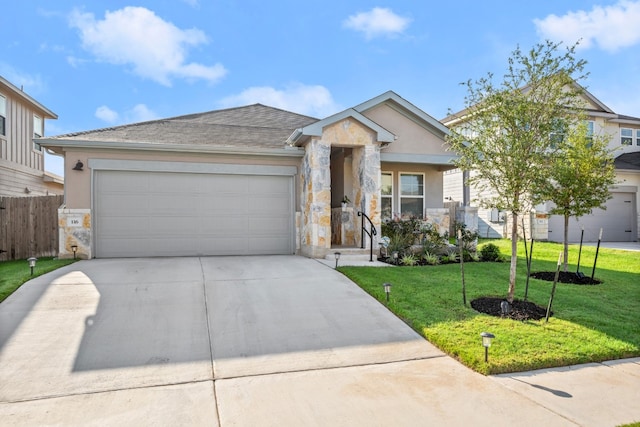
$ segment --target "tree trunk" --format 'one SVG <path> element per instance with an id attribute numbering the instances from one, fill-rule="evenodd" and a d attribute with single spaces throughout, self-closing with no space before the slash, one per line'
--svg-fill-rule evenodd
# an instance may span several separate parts
<path id="1" fill-rule="evenodd" d="M 564 272 L 567 272 L 568 266 L 568 239 L 569 219 L 569 215 L 565 213 L 564 218 L 564 231 L 563 242 L 564 242 L 563 246 L 564 268 Z"/>
<path id="2" fill-rule="evenodd" d="M 508 303 L 513 303 L 514 298 L 516 277 L 517 263 L 517 246 L 518 242 L 517 223 L 517 213 L 512 212 L 512 216 L 511 249 L 510 275 L 509 282 L 509 287 L 507 299 Z"/>

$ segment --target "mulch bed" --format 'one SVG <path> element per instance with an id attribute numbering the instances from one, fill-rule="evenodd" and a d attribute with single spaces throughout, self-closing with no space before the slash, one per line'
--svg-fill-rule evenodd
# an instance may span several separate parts
<path id="1" fill-rule="evenodd" d="M 568 272 L 560 271 L 558 281 L 560 283 L 572 284 L 581 285 L 597 285 L 602 283 L 601 281 L 595 278 L 594 278 L 592 282 L 590 276 L 585 276 L 587 275 L 581 277 L 574 272 Z M 549 281 L 553 282 L 555 275 L 556 271 L 545 271 L 541 272 L 537 272 L 531 273 L 530 277 L 532 277 L 541 280 Z"/>
<path id="2" fill-rule="evenodd" d="M 523 321 L 526 320 L 540 320 L 546 316 L 546 308 L 543 308 L 529 301 L 514 300 L 510 305 L 508 314 L 504 315 L 502 312 L 502 303 L 507 301 L 503 298 L 499 297 L 481 297 L 471 301 L 471 307 L 475 310 L 492 316 L 506 318 Z M 553 315 L 552 311 L 549 315 Z"/>

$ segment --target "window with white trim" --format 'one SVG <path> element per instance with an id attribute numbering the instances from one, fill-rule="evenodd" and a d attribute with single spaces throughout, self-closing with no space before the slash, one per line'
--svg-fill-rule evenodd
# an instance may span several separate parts
<path id="1" fill-rule="evenodd" d="M 389 220 L 393 219 L 393 176 L 392 172 L 381 172 L 381 220 Z"/>
<path id="2" fill-rule="evenodd" d="M 43 135 L 43 122 L 42 118 L 34 114 L 33 119 L 33 138 L 41 138 Z M 34 143 L 34 149 L 38 151 L 42 150 L 41 146 L 35 142 Z"/>
<path id="3" fill-rule="evenodd" d="M 424 174 L 414 173 L 400 173 L 400 213 L 402 218 L 416 217 L 421 219 L 424 218 Z"/>
<path id="4" fill-rule="evenodd" d="M 629 128 L 621 128 L 620 132 L 621 140 L 621 145 L 632 145 L 633 141 L 633 129 Z"/>
<path id="5" fill-rule="evenodd" d="M 636 145 L 639 146 L 640 146 L 640 129 L 636 129 Z"/>
<path id="6" fill-rule="evenodd" d="M 6 99 L 4 96 L 0 95 L 0 135 L 5 136 L 6 136 Z"/>

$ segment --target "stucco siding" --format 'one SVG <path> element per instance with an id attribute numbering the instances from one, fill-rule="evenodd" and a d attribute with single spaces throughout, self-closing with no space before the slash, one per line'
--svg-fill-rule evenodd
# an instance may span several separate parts
<path id="1" fill-rule="evenodd" d="M 452 153 L 446 150 L 442 137 L 437 135 L 389 106 L 383 104 L 362 113 L 366 116 L 394 134 L 397 138 L 396 140 L 384 148 L 383 152 L 388 153 L 404 153 L 419 154 L 442 155 L 451 155 Z"/>

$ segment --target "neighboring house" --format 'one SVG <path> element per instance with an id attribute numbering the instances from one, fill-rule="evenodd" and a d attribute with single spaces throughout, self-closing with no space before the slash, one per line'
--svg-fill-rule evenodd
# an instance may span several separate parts
<path id="1" fill-rule="evenodd" d="M 33 196 L 63 194 L 63 178 L 44 171 L 44 153 L 42 147 L 34 142 L 34 138 L 39 138 L 44 136 L 45 119 L 57 119 L 57 115 L 5 79 L 0 76 L 0 196 Z"/>
<path id="2" fill-rule="evenodd" d="M 382 219 L 397 216 L 425 217 L 448 230 L 448 210 L 443 209 L 442 172 L 451 168 L 452 154 L 446 150 L 445 136 L 448 131 L 441 123 L 393 92 L 387 92 L 366 102 L 321 120 L 259 104 L 41 139 L 37 143 L 65 157 L 65 206 L 60 211 L 60 256 L 70 256 L 72 244 L 83 257 L 181 256 L 198 255 L 299 254 L 312 257 L 324 257 L 332 248 L 361 246 L 359 210 L 367 215 L 379 232 Z M 341 202 L 346 196 L 352 202 L 342 211 Z M 373 243 L 376 250 L 379 233 Z"/>
<path id="3" fill-rule="evenodd" d="M 604 241 L 637 241 L 639 237 L 640 221 L 640 198 L 638 192 L 640 185 L 640 118 L 617 114 L 582 87 L 589 129 L 595 134 L 610 134 L 609 148 L 614 150 L 617 185 L 610 188 L 612 198 L 606 202 L 606 210 L 594 209 L 591 214 L 571 219 L 569 223 L 569 242 L 579 242 L 584 227 L 584 241 L 597 241 L 602 227 Z M 560 242 L 563 240 L 564 220 L 561 215 L 546 215 L 553 205 L 549 203 L 538 205 L 527 219 L 529 234 L 533 233 L 537 239 Z M 463 173 L 458 168 L 445 173 L 444 182 L 444 195 L 447 200 L 451 199 L 467 203 L 474 203 L 491 193 L 491 188 L 470 188 L 464 185 Z M 504 220 L 504 213 L 496 210 L 478 208 L 479 234 L 484 237 L 503 237 L 508 235 L 507 225 Z M 451 128 L 464 124 L 464 111 L 449 116 L 441 121 Z"/>

